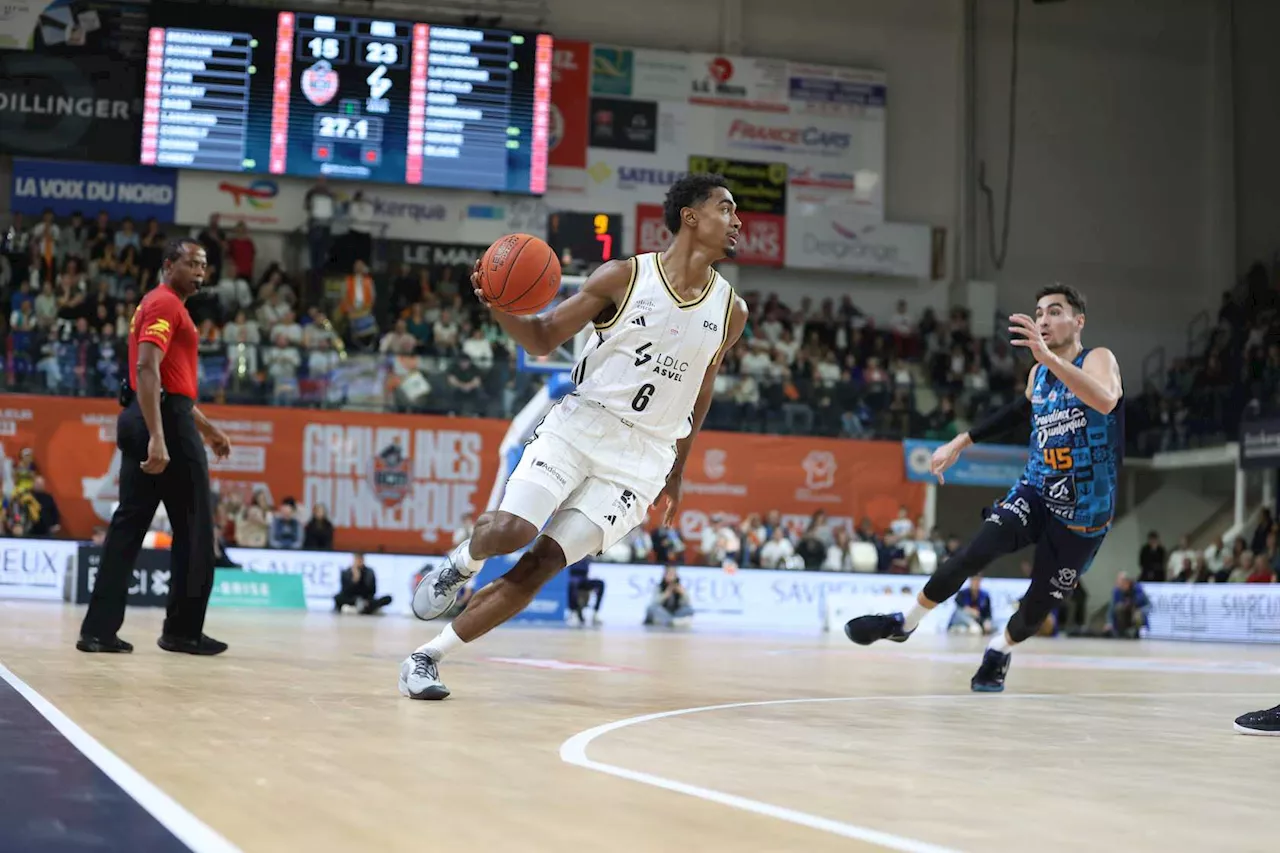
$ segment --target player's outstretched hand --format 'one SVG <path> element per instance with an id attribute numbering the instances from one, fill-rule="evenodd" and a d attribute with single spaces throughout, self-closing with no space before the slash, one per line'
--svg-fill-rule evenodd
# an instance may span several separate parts
<path id="1" fill-rule="evenodd" d="M 473 291 L 478 301 L 487 308 L 492 308 L 484 293 L 481 283 L 481 267 L 482 259 L 478 258 L 475 262 L 470 278 L 473 287 Z"/>
<path id="2" fill-rule="evenodd" d="M 958 437 L 936 449 L 931 457 L 930 470 L 937 478 L 940 484 L 945 483 L 944 472 L 956 462 L 967 445 L 962 436 Z"/>

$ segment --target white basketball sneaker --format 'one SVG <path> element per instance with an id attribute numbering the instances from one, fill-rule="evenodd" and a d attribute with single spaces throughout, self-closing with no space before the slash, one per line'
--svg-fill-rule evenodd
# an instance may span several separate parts
<path id="1" fill-rule="evenodd" d="M 425 652 L 414 652 L 401 663 L 399 678 L 399 689 L 402 695 L 413 699 L 428 700 L 441 700 L 449 696 L 450 692 L 440 680 L 436 661 Z"/>
<path id="2" fill-rule="evenodd" d="M 422 620 L 434 619 L 448 610 L 456 601 L 458 593 L 473 576 L 467 572 L 466 561 L 463 551 L 469 543 L 469 539 L 462 543 L 434 568 L 423 576 L 414 590 L 411 607 L 415 616 Z"/>

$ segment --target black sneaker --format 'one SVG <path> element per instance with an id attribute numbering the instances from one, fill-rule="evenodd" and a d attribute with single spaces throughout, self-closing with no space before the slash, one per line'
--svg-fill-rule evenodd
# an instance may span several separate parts
<path id="1" fill-rule="evenodd" d="M 988 648 L 984 655 L 982 663 L 971 680 L 971 690 L 975 692 L 1002 692 L 1004 688 L 1004 681 L 1011 662 L 1011 653 L 1001 653 L 993 649 Z"/>
<path id="2" fill-rule="evenodd" d="M 115 636 L 106 638 L 81 636 L 76 643 L 76 648 L 82 652 L 91 653 L 132 653 L 133 645 Z"/>
<path id="3" fill-rule="evenodd" d="M 198 639 L 194 638 L 178 637 L 172 635 L 164 634 L 158 639 L 157 644 L 161 649 L 172 652 L 203 656 L 217 655 L 227 651 L 228 645 L 202 634 Z"/>
<path id="4" fill-rule="evenodd" d="M 901 612 L 891 614 L 880 614 L 857 617 L 848 621 L 844 628 L 847 637 L 853 642 L 860 645 L 869 645 L 879 640 L 885 639 L 900 643 L 905 642 L 914 631 L 904 631 L 904 617 Z"/>
<path id="5" fill-rule="evenodd" d="M 1247 713 L 1237 718 L 1234 724 L 1234 730 L 1244 735 L 1267 736 L 1280 736 L 1280 705 L 1268 710 L 1263 710 Z"/>

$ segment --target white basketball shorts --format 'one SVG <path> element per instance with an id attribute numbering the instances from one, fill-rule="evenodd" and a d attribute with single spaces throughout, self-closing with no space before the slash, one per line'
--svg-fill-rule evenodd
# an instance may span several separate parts
<path id="1" fill-rule="evenodd" d="M 675 445 L 663 443 L 632 427 L 594 402 L 570 394 L 553 407 L 533 435 L 509 481 L 535 484 L 557 498 L 558 510 L 577 509 L 603 531 L 602 553 L 644 521 L 647 512 L 661 492 L 676 458 Z M 521 506 L 509 487 L 498 509 L 516 515 L 543 530 L 551 516 L 546 507 Z"/>

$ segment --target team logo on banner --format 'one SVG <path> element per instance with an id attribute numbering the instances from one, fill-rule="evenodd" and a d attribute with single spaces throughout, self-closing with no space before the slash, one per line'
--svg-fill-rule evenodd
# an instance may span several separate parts
<path id="1" fill-rule="evenodd" d="M 408 495 L 412 488 L 409 464 L 402 448 L 394 440 L 375 457 L 372 472 L 373 489 L 375 494 L 383 506 L 394 506 L 402 502 Z"/>
<path id="2" fill-rule="evenodd" d="M 321 60 L 303 72 L 301 76 L 301 87 L 305 96 L 316 106 L 322 106 L 330 102 L 338 92 L 339 84 L 339 76 L 327 60 Z"/>

